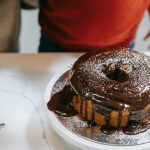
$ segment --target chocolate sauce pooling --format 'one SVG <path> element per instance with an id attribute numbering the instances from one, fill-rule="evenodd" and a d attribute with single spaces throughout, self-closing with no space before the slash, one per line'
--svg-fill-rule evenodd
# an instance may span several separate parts
<path id="1" fill-rule="evenodd" d="M 109 126 L 105 126 L 99 127 L 102 133 L 107 134 L 113 134 L 114 132 L 118 132 L 122 131 L 124 134 L 131 135 L 135 135 L 143 132 L 149 129 L 150 128 L 150 124 L 141 124 L 135 121 L 130 121 L 128 125 L 124 128 L 116 128 L 118 129 Z M 92 128 L 92 127 L 96 126 L 96 123 L 91 121 L 91 123 L 89 120 L 88 124 L 88 128 Z"/>
<path id="2" fill-rule="evenodd" d="M 63 90 L 56 93 L 52 96 L 50 101 L 49 101 L 47 105 L 49 109 L 49 110 L 53 111 L 57 114 L 61 116 L 70 117 L 76 115 L 77 113 L 73 107 L 71 103 L 72 98 L 73 94 L 72 90 L 71 92 L 71 87 L 68 85 L 66 85 L 63 89 Z"/>
<path id="3" fill-rule="evenodd" d="M 144 132 L 145 131 L 150 128 L 150 124 L 141 124 L 135 121 L 130 121 L 127 127 L 122 129 L 124 133 L 129 135 L 133 135 Z"/>

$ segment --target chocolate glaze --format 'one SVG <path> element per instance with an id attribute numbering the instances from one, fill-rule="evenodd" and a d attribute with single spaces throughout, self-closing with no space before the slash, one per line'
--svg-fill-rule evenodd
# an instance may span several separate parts
<path id="1" fill-rule="evenodd" d="M 108 98 L 101 96 L 93 94 L 91 99 L 95 104 L 106 107 L 106 108 L 110 108 L 112 110 L 123 110 L 125 108 L 130 109 L 130 106 L 129 105 L 122 102 L 114 101 Z"/>
<path id="2" fill-rule="evenodd" d="M 59 92 L 54 94 L 51 98 L 51 99 L 48 103 L 47 105 L 49 109 L 49 110 L 53 111 L 57 114 L 61 116 L 70 117 L 76 115 L 77 113 L 73 108 L 71 102 L 72 98 L 74 94 L 71 90 L 71 87 L 68 85 L 66 85 L 63 89 L 63 90 Z"/>
<path id="3" fill-rule="evenodd" d="M 76 93 L 86 100 L 86 95 L 95 102 L 113 109 L 121 110 L 127 107 L 132 111 L 138 111 L 144 109 L 150 102 L 150 58 L 138 52 L 125 48 L 121 48 L 119 49 L 104 49 L 99 51 L 88 53 L 82 56 L 77 60 L 73 66 L 72 71 L 72 76 L 70 80 L 70 84 Z M 94 95 L 98 95 L 98 96 L 93 98 Z"/>

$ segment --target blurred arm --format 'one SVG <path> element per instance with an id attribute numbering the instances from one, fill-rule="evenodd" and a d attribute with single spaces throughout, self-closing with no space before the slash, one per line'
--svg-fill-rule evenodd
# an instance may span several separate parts
<path id="1" fill-rule="evenodd" d="M 0 52 L 17 52 L 18 50 L 18 43 L 20 28 L 20 1 L 18 0 L 0 0 Z"/>

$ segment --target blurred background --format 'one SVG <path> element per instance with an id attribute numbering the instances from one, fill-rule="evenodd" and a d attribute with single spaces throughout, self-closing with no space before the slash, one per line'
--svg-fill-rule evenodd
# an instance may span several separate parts
<path id="1" fill-rule="evenodd" d="M 21 20 L 22 24 L 20 38 L 20 52 L 23 53 L 37 53 L 39 44 L 40 32 L 40 28 L 38 22 L 38 9 L 34 10 L 22 10 L 21 13 Z"/>
<path id="2" fill-rule="evenodd" d="M 37 53 L 37 51 L 39 44 L 40 32 L 40 28 L 38 22 L 38 11 L 37 9 L 35 10 L 22 10 L 21 15 L 22 15 L 21 19 L 22 23 L 20 39 L 20 52 L 23 53 Z M 143 38 L 146 33 L 147 33 L 150 26 L 150 24 L 148 12 L 146 12 L 142 21 L 140 25 L 138 33 L 136 39 L 135 43 L 136 43 L 135 49 L 137 50 L 148 51 L 148 43 L 150 43 L 150 39 L 146 41 L 143 41 Z"/>

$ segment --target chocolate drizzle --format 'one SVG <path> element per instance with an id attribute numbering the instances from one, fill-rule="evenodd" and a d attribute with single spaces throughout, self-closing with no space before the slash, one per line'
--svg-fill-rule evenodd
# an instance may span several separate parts
<path id="1" fill-rule="evenodd" d="M 49 110 L 53 111 L 57 114 L 61 116 L 70 117 L 76 115 L 77 113 L 73 108 L 71 102 L 72 98 L 74 93 L 71 91 L 71 87 L 68 85 L 67 85 L 62 89 L 64 90 L 57 92 L 59 93 L 56 93 L 52 96 L 50 101 L 49 101 L 47 105 L 49 109 Z"/>
<path id="2" fill-rule="evenodd" d="M 92 98 L 93 103 L 97 104 L 101 106 L 103 106 L 107 108 L 110 108 L 112 110 L 123 110 L 125 108 L 130 109 L 130 106 L 128 104 L 121 102 L 115 101 L 105 97 L 93 94 L 91 100 Z"/>

